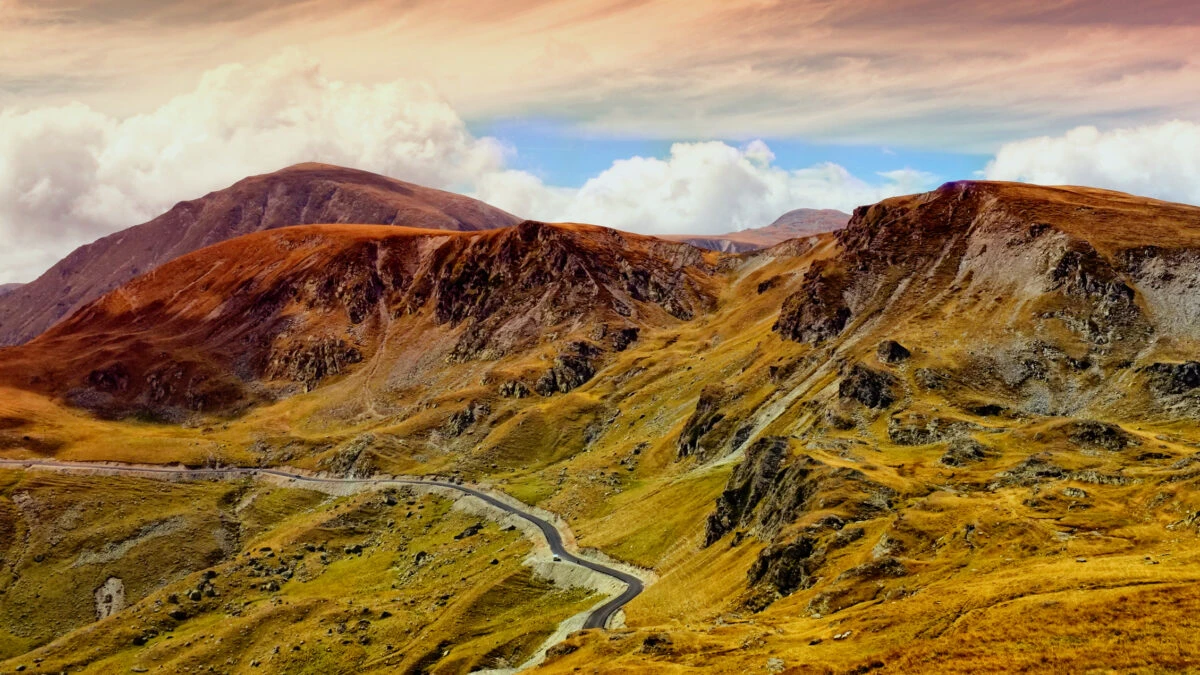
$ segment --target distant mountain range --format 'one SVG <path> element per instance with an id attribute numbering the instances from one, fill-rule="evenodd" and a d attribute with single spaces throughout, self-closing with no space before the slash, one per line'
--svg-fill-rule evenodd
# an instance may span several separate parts
<path id="1" fill-rule="evenodd" d="M 785 213 L 768 226 L 715 235 L 667 235 L 662 238 L 674 241 L 684 242 L 700 247 L 722 252 L 741 253 L 769 247 L 790 239 L 835 231 L 845 227 L 851 215 L 837 210 L 797 209 Z"/>

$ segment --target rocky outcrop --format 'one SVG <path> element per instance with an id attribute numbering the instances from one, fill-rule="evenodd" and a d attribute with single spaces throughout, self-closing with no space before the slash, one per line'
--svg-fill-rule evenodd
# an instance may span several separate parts
<path id="1" fill-rule="evenodd" d="M 1139 444 L 1136 438 L 1116 425 L 1090 420 L 1071 423 L 1067 426 L 1068 436 L 1071 441 L 1078 445 L 1118 452 L 1135 445 Z"/>
<path id="2" fill-rule="evenodd" d="M 993 489 L 999 487 L 1026 486 L 1035 485 L 1046 481 L 1066 478 L 1069 472 L 1064 468 L 1053 462 L 1047 454 L 1038 454 L 1027 458 L 1011 468 L 996 475 L 992 485 Z"/>
<path id="3" fill-rule="evenodd" d="M 1151 387 L 1158 395 L 1176 395 L 1188 393 L 1200 387 L 1200 362 L 1191 361 L 1180 363 L 1155 363 L 1143 368 L 1148 376 Z"/>
<path id="4" fill-rule="evenodd" d="M 746 574 L 751 585 L 765 585 L 781 596 L 786 596 L 798 590 L 809 588 L 814 583 L 817 571 L 824 562 L 824 552 L 819 546 L 817 541 L 810 537 L 802 537 L 792 542 L 769 546 L 756 559 Z"/>
<path id="5" fill-rule="evenodd" d="M 491 406 L 485 401 L 473 401 L 465 408 L 455 412 L 451 415 L 444 428 L 445 433 L 452 438 L 462 435 L 478 421 L 488 416 L 491 412 Z"/>
<path id="6" fill-rule="evenodd" d="M 1074 241 L 1050 271 L 1051 289 L 1079 302 L 1056 313 L 1078 333 L 1093 343 L 1104 345 L 1115 341 L 1145 339 L 1153 330 L 1136 302 L 1136 294 L 1112 265 L 1086 242 Z"/>
<path id="7" fill-rule="evenodd" d="M 906 348 L 898 342 L 894 340 L 885 340 L 879 344 L 876 352 L 878 360 L 883 363 L 890 364 L 898 363 L 906 360 L 911 357 L 911 351 Z"/>
<path id="8" fill-rule="evenodd" d="M 697 401 L 695 410 L 684 426 L 677 443 L 677 457 L 683 458 L 695 455 L 707 455 L 703 452 L 702 439 L 720 423 L 726 418 L 721 409 L 728 395 L 727 389 L 719 385 L 710 385 L 703 389 Z"/>
<path id="9" fill-rule="evenodd" d="M 635 327 L 627 327 L 616 330 L 613 334 L 611 340 L 611 344 L 614 351 L 618 352 L 623 351 L 638 340 L 639 336 L 639 329 Z"/>
<path id="10" fill-rule="evenodd" d="M 889 440 L 897 445 L 914 446 L 933 444 L 962 436 L 979 427 L 968 422 L 939 418 L 931 418 L 921 414 L 908 412 L 895 415 L 889 418 L 887 430 Z"/>
<path id="11" fill-rule="evenodd" d="M 747 529 L 764 539 L 770 539 L 803 514 L 815 511 L 828 512 L 843 521 L 865 520 L 886 512 L 894 495 L 892 490 L 871 481 L 859 470 L 841 467 L 832 467 L 805 455 L 789 459 L 787 438 L 767 437 L 758 440 L 747 449 L 745 460 L 735 469 L 706 524 L 705 544 L 711 545 L 735 529 Z"/>
<path id="12" fill-rule="evenodd" d="M 375 436 L 371 434 L 364 434 L 351 441 L 332 455 L 321 461 L 319 467 L 336 475 L 351 478 L 361 478 L 368 477 L 375 473 L 377 469 L 370 449 L 375 442 Z"/>
<path id="13" fill-rule="evenodd" d="M 518 380 L 504 382 L 499 386 L 498 391 L 499 395 L 506 398 L 524 398 L 530 396 L 532 392 L 525 383 Z"/>
<path id="14" fill-rule="evenodd" d="M 94 594 L 96 620 L 103 619 L 119 612 L 124 609 L 126 600 L 125 587 L 122 579 L 115 577 L 109 577 L 101 586 L 95 589 Z"/>
<path id="15" fill-rule="evenodd" d="M 786 299 L 781 309 L 780 314 L 772 329 L 786 339 L 813 345 L 818 345 L 840 335 L 853 315 L 843 295 L 844 281 L 840 275 L 823 273 L 824 267 L 819 265 L 807 273 L 801 290 Z"/>
<path id="16" fill-rule="evenodd" d="M 362 354 L 357 348 L 348 345 L 342 339 L 328 339 L 309 343 L 298 344 L 270 356 L 263 371 L 264 377 L 268 379 L 284 379 L 304 384 L 306 391 L 311 391 L 326 377 L 341 374 L 351 365 L 362 361 Z"/>
<path id="17" fill-rule="evenodd" d="M 543 396 L 549 396 L 559 393 L 567 393 L 589 381 L 595 375 L 596 369 L 595 363 L 602 352 L 593 344 L 580 341 L 570 344 L 566 351 L 557 356 L 552 367 L 542 375 L 534 385 L 534 391 Z"/>
<path id="18" fill-rule="evenodd" d="M 895 389 L 898 385 L 897 378 L 887 373 L 874 370 L 860 364 L 855 364 L 839 384 L 838 394 L 841 399 L 849 401 L 855 401 L 870 408 L 881 409 L 891 406 L 896 401 Z"/>
<path id="19" fill-rule="evenodd" d="M 983 461 L 989 457 L 992 453 L 986 446 L 971 438 L 957 438 L 949 443 L 946 451 L 939 460 L 942 465 L 952 467 L 961 467 Z"/>

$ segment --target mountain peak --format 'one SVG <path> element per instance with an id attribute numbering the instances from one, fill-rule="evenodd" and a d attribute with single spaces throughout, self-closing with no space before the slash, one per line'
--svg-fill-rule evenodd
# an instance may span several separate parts
<path id="1" fill-rule="evenodd" d="M 318 163 L 302 163 L 268 174 L 250 177 L 203 197 L 181 203 L 149 222 L 113 234 L 78 249 L 34 281 L 0 297 L 0 344 L 17 344 L 29 340 L 75 310 L 142 273 L 191 251 L 251 232 L 303 224 L 352 222 L 443 230 L 481 230 L 508 227 L 520 222 L 518 217 L 468 197 L 424 187 L 364 171 Z"/>

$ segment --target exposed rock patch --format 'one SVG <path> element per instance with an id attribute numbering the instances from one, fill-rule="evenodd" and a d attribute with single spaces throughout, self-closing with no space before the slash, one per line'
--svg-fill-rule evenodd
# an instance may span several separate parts
<path id="1" fill-rule="evenodd" d="M 1035 485 L 1045 481 L 1065 478 L 1069 472 L 1064 468 L 1056 464 L 1046 454 L 1038 454 L 1027 458 L 1011 468 L 996 475 L 992 487 L 1026 486 Z"/>
<path id="2" fill-rule="evenodd" d="M 295 345 L 281 352 L 270 356 L 263 372 L 267 379 L 285 379 L 304 384 L 306 391 L 311 391 L 326 377 L 343 373 L 350 365 L 362 362 L 362 354 L 357 348 L 347 345 L 343 339 L 328 339 L 311 343 Z"/>
<path id="3" fill-rule="evenodd" d="M 518 381 L 508 381 L 501 384 L 498 390 L 499 395 L 506 398 L 525 398 L 531 395 L 531 390 L 524 382 Z"/>
<path id="4" fill-rule="evenodd" d="M 890 441 L 898 445 L 912 446 L 932 444 L 961 436 L 979 427 L 968 422 L 939 418 L 930 418 L 918 413 L 904 413 L 889 417 L 887 432 Z"/>
<path id="5" fill-rule="evenodd" d="M 862 472 L 855 469 L 829 466 L 805 454 L 789 460 L 787 439 L 776 437 L 759 438 L 747 451 L 745 460 L 735 469 L 706 524 L 706 545 L 710 545 L 736 529 L 750 529 L 760 538 L 769 539 L 802 515 L 814 511 L 827 511 L 845 521 L 866 520 L 888 511 L 895 494 L 891 489 L 872 482 Z"/>
<path id="6" fill-rule="evenodd" d="M 110 577 L 98 588 L 94 592 L 96 619 L 100 620 L 119 612 L 125 607 L 125 589 L 122 579 L 115 577 Z"/>
<path id="7" fill-rule="evenodd" d="M 1155 363 L 1143 369 L 1149 376 L 1149 380 L 1153 390 L 1160 395 L 1175 395 L 1187 393 L 1200 387 L 1200 362 L 1190 361 L 1182 363 Z"/>
<path id="8" fill-rule="evenodd" d="M 777 320 L 771 329 L 787 339 L 808 344 L 817 345 L 840 335 L 851 318 L 852 313 L 843 296 L 844 282 L 841 276 L 831 274 L 827 276 L 822 274 L 821 268 L 815 268 L 806 274 L 802 289 L 785 300 Z"/>
<path id="9" fill-rule="evenodd" d="M 1118 452 L 1139 443 L 1134 437 L 1116 425 L 1093 421 L 1082 421 L 1073 423 L 1068 426 L 1069 440 L 1078 445 L 1099 448 L 1114 452 Z"/>
<path id="10" fill-rule="evenodd" d="M 938 461 L 943 465 L 953 467 L 960 467 L 986 460 L 991 453 L 987 447 L 972 438 L 959 438 L 950 442 L 946 451 Z"/>
<path id="11" fill-rule="evenodd" d="M 677 444 L 677 457 L 682 458 L 694 455 L 707 456 L 706 448 L 702 447 L 703 440 L 725 417 L 721 409 L 726 402 L 728 392 L 725 387 L 718 385 L 709 385 L 702 390 L 693 413 L 684 426 Z"/>
<path id="12" fill-rule="evenodd" d="M 912 352 L 895 340 L 885 340 L 879 344 L 876 354 L 879 361 L 889 364 L 895 364 L 911 358 Z"/>
<path id="13" fill-rule="evenodd" d="M 533 389 L 542 396 L 550 396 L 556 393 L 567 393 L 589 381 L 596 373 L 596 362 L 601 353 L 599 349 L 590 343 L 581 341 L 572 343 L 565 352 L 557 356 L 552 367 L 538 379 Z"/>
<path id="14" fill-rule="evenodd" d="M 897 379 L 890 374 L 868 368 L 860 364 L 856 364 L 842 380 L 839 385 L 838 396 L 844 400 L 852 400 L 870 408 L 879 409 L 886 408 L 892 405 L 896 399 L 894 390 L 898 383 Z"/>

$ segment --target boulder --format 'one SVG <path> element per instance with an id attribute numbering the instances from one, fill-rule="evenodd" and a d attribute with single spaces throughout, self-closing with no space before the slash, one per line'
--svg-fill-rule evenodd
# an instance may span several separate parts
<path id="1" fill-rule="evenodd" d="M 844 400 L 852 400 L 873 409 L 882 409 L 891 406 L 896 400 L 894 389 L 898 383 L 895 377 L 887 373 L 874 370 L 857 363 L 851 370 L 849 374 L 844 377 L 839 385 L 839 397 Z"/>
<path id="2" fill-rule="evenodd" d="M 879 361 L 883 363 L 892 364 L 904 361 L 911 357 L 911 352 L 901 344 L 894 340 L 885 340 L 878 345 L 876 354 Z"/>

